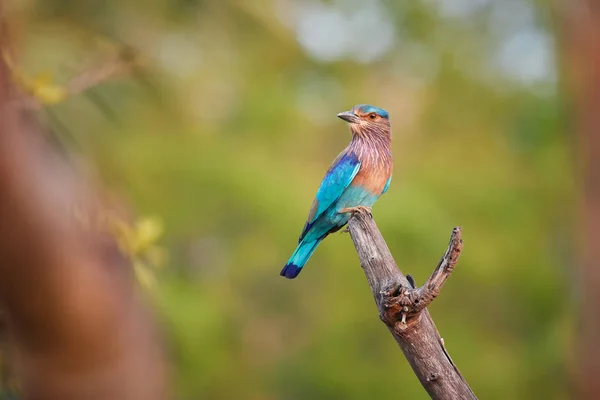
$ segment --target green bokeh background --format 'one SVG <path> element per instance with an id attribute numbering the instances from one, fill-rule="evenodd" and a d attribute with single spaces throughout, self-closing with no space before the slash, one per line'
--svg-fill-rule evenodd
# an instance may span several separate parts
<path id="1" fill-rule="evenodd" d="M 390 190 L 374 206 L 374 216 L 401 269 L 422 284 L 439 260 L 454 225 L 463 225 L 465 248 L 457 269 L 430 310 L 449 351 L 477 395 L 483 399 L 567 399 L 573 317 L 574 233 L 578 183 L 573 166 L 573 139 L 565 129 L 554 31 L 546 4 L 524 0 L 319 1 L 299 0 L 217 1 L 187 0 L 131 0 L 109 1 L 27 0 L 12 9 L 24 22 L 20 63 L 28 73 L 52 72 L 63 83 L 90 57 L 98 59 L 122 45 L 132 46 L 146 63 L 142 74 L 104 84 L 40 114 L 74 150 L 87 157 L 105 183 L 128 199 L 140 215 L 159 215 L 165 225 L 163 244 L 170 252 L 169 266 L 159 273 L 157 291 L 153 294 L 172 358 L 179 399 L 313 399 L 428 398 L 378 315 L 349 236 L 337 233 L 324 242 L 296 281 L 288 281 L 277 275 L 293 249 L 323 173 L 351 136 L 336 114 L 362 102 L 389 110 L 393 125 L 394 179 Z"/>

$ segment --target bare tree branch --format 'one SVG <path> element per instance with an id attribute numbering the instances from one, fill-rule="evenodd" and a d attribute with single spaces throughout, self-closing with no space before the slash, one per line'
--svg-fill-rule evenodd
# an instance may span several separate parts
<path id="1" fill-rule="evenodd" d="M 129 74 L 135 66 L 135 55 L 131 49 L 123 49 L 114 60 L 108 60 L 101 64 L 92 68 L 85 70 L 71 79 L 67 85 L 67 89 L 70 95 L 78 94 L 109 80 Z"/>
<path id="2" fill-rule="evenodd" d="M 440 336 L 426 308 L 439 293 L 443 285 L 455 267 L 462 249 L 461 228 L 454 228 L 448 248 L 441 260 L 425 284 L 419 288 L 415 288 L 412 278 L 403 274 L 398 268 L 383 238 L 370 214 L 363 210 L 357 210 L 350 219 L 348 228 L 356 249 L 379 311 L 380 318 L 386 325 L 396 340 L 421 383 L 433 400 L 476 399 L 475 395 L 446 351 L 443 340 Z"/>

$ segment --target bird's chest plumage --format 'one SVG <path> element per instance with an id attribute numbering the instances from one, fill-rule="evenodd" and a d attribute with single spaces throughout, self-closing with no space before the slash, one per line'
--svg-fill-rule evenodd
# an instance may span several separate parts
<path id="1" fill-rule="evenodd" d="M 372 194 L 377 196 L 381 195 L 388 180 L 392 174 L 393 165 L 391 153 L 388 149 L 373 149 L 370 153 L 358 155 L 362 165 L 359 171 L 352 181 L 351 186 L 357 187 L 361 187 L 368 191 Z"/>

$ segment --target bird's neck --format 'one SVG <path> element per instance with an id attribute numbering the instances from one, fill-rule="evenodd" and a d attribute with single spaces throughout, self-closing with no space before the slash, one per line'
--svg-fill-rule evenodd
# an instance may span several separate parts
<path id="1" fill-rule="evenodd" d="M 366 147 L 375 150 L 387 150 L 391 148 L 391 134 L 387 133 L 382 133 L 354 134 L 351 142 L 350 147 L 355 149 L 362 148 Z"/>
<path id="2" fill-rule="evenodd" d="M 382 162 L 391 162 L 392 158 L 391 151 L 391 138 L 390 134 L 386 132 L 387 133 L 367 134 L 354 134 L 348 149 L 355 153 L 361 161 Z"/>

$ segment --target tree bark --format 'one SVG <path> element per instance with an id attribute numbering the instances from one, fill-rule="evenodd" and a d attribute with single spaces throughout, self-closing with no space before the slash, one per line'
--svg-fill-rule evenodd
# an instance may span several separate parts
<path id="1" fill-rule="evenodd" d="M 357 210 L 349 221 L 348 228 L 379 311 L 379 316 L 391 332 L 419 380 L 432 399 L 439 400 L 462 399 L 476 399 L 475 395 L 450 357 L 433 321 L 426 308 L 437 295 L 456 264 L 462 248 L 461 229 L 457 227 L 453 230 L 449 246 L 441 260 L 425 284 L 419 288 L 415 287 L 413 279 L 409 276 L 405 276 L 398 268 L 383 238 L 370 214 L 363 210 Z"/>

